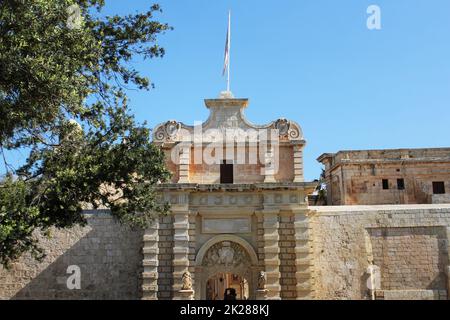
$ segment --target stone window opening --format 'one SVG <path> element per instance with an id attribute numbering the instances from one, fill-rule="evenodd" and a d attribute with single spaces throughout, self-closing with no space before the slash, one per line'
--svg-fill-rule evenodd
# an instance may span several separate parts
<path id="1" fill-rule="evenodd" d="M 445 194 L 445 186 L 444 182 L 440 181 L 434 182 L 432 182 L 433 188 L 433 194 Z"/>
<path id="2" fill-rule="evenodd" d="M 397 179 L 397 186 L 398 190 L 405 190 L 405 183 L 403 178 L 399 178 L 401 179 Z"/>
<path id="3" fill-rule="evenodd" d="M 220 183 L 223 184 L 233 184 L 234 182 L 233 165 L 233 161 L 231 160 L 223 160 L 221 164 L 220 165 Z"/>
<path id="4" fill-rule="evenodd" d="M 383 190 L 388 190 L 389 188 L 389 180 L 387 179 L 382 179 L 382 186 Z"/>

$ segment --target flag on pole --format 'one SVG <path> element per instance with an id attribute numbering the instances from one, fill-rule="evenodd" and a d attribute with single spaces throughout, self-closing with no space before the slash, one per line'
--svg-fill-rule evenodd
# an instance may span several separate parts
<path id="1" fill-rule="evenodd" d="M 227 38 L 225 47 L 224 62 L 223 71 L 222 75 L 225 75 L 229 62 L 229 42 L 228 40 L 229 34 L 227 31 Z"/>
<path id="2" fill-rule="evenodd" d="M 226 71 L 228 75 L 227 86 L 227 91 L 229 91 L 229 77 L 230 57 L 230 49 L 231 25 L 231 11 L 229 11 L 228 20 L 228 26 L 226 39 L 225 52 L 224 58 L 223 75 L 225 75 Z"/>

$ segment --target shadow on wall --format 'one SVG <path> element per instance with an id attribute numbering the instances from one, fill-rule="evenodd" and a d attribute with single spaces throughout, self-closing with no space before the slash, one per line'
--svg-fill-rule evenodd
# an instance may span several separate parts
<path id="1" fill-rule="evenodd" d="M 370 292 L 370 291 L 367 285 L 367 281 L 369 280 L 370 275 L 366 272 L 365 272 L 361 275 L 360 280 L 360 287 L 361 299 L 371 299 Z"/>
<path id="2" fill-rule="evenodd" d="M 437 239 L 438 245 L 438 266 L 439 274 L 431 281 L 427 287 L 427 289 L 432 290 L 448 290 L 448 280 L 447 269 L 449 265 L 448 244 L 448 240 L 446 236 L 445 228 L 439 228 L 440 232 Z"/>
<path id="3" fill-rule="evenodd" d="M 51 239 L 41 238 L 41 244 L 45 249 L 47 256 L 43 262 L 39 263 L 27 254 L 17 262 L 13 264 L 10 270 L 0 269 L 0 299 L 140 299 L 141 295 L 142 251 L 142 242 L 143 230 L 132 230 L 115 222 L 107 212 L 97 212 L 87 214 L 88 224 L 85 228 L 77 227 L 66 230 L 53 230 Z M 69 289 L 67 283 L 73 272 L 68 273 L 69 266 L 78 266 L 80 271 L 80 289 Z"/>

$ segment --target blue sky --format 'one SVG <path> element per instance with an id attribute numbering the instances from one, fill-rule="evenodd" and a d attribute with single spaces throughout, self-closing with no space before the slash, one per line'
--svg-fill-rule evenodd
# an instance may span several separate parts
<path id="1" fill-rule="evenodd" d="M 261 124 L 283 117 L 296 121 L 302 126 L 307 143 L 305 150 L 305 178 L 310 181 L 318 177 L 321 167 L 316 158 L 324 152 L 352 149 L 433 147 L 450 146 L 450 1 L 446 0 L 327 0 L 293 0 L 289 1 L 237 0 L 163 0 L 157 1 L 162 7 L 163 13 L 156 18 L 169 24 L 175 28 L 158 39 L 167 52 L 163 59 L 136 62 L 136 66 L 154 82 L 155 89 L 145 92 L 130 92 L 132 108 L 140 122 L 146 120 L 151 127 L 170 118 L 189 124 L 207 119 L 208 113 L 202 99 L 216 97 L 225 87 L 225 78 L 221 76 L 228 10 L 232 10 L 231 88 L 235 96 L 251 100 L 245 114 L 250 121 Z M 145 9 L 153 1 L 143 0 L 124 1 L 108 0 L 107 12 L 127 13 Z M 382 30 L 367 30 L 367 6 L 375 4 L 381 7 Z"/>

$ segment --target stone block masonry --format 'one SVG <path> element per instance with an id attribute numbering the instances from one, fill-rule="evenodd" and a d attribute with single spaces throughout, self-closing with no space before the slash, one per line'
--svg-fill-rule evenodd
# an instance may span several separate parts
<path id="1" fill-rule="evenodd" d="M 450 205 L 402 205 L 311 207 L 311 224 L 313 229 L 315 282 L 316 299 L 367 299 L 371 297 L 367 283 L 369 276 L 367 270 L 370 265 L 378 266 L 380 273 L 380 287 L 374 288 L 376 299 L 447 299 L 449 287 L 448 275 L 449 255 Z"/>
<path id="2" fill-rule="evenodd" d="M 381 268 L 381 287 L 386 290 L 414 290 L 418 288 L 424 288 L 432 290 L 442 290 L 446 288 L 446 267 L 449 262 L 447 249 L 446 228 L 441 226 L 426 226 L 422 227 L 396 227 L 374 228 L 368 230 L 372 246 L 372 251 L 374 259 L 373 263 Z"/>
<path id="3" fill-rule="evenodd" d="M 447 299 L 449 290 L 449 262 L 450 204 L 431 204 L 425 205 L 341 206 L 312 207 L 297 211 L 264 209 L 254 217 L 255 226 L 247 237 L 249 245 L 244 250 L 254 250 L 254 257 L 244 263 L 250 270 L 238 270 L 248 275 L 249 285 L 255 291 L 258 272 L 264 270 L 267 276 L 267 299 Z M 95 212 L 87 214 L 88 226 L 54 231 L 50 240 L 41 236 L 41 243 L 47 253 L 46 259 L 40 263 L 26 255 L 12 265 L 10 270 L 0 269 L 0 299 L 174 299 L 179 298 L 182 273 L 188 270 L 191 274 L 196 296 L 200 296 L 207 280 L 202 273 L 196 273 L 202 266 L 196 264 L 200 249 L 216 235 L 202 236 L 199 217 L 179 211 L 161 218 L 145 231 L 133 230 L 117 224 L 107 212 Z M 69 290 L 66 285 L 67 267 L 77 265 L 81 271 L 81 290 Z M 375 287 L 369 288 L 370 280 L 375 275 L 368 270 L 379 270 L 379 281 L 374 281 Z M 220 235 L 226 238 L 242 239 L 238 235 Z M 243 238 L 239 243 L 247 243 Z M 208 269 L 203 265 L 203 273 Z"/>
<path id="4" fill-rule="evenodd" d="M 43 262 L 39 263 L 27 254 L 18 261 L 13 263 L 10 270 L 0 267 L 0 299 L 119 299 L 124 300 L 141 298 L 142 276 L 142 244 L 143 232 L 138 230 L 131 230 L 115 222 L 109 214 L 100 212 L 87 213 L 88 226 L 84 227 L 77 227 L 61 230 L 53 229 L 51 238 L 40 237 L 41 244 L 45 249 L 47 256 Z M 68 275 L 67 268 L 72 265 L 79 266 L 81 273 L 81 289 L 68 290 L 66 283 Z"/>
<path id="5" fill-rule="evenodd" d="M 297 295 L 296 288 L 296 269 L 295 262 L 296 258 L 295 251 L 294 221 L 294 216 L 291 214 L 285 214 L 280 216 L 280 221 L 279 236 L 280 240 L 279 244 L 280 248 L 280 252 L 279 256 L 280 262 L 280 275 L 281 295 L 281 299 L 289 299 L 287 300 L 295 299 Z"/>

